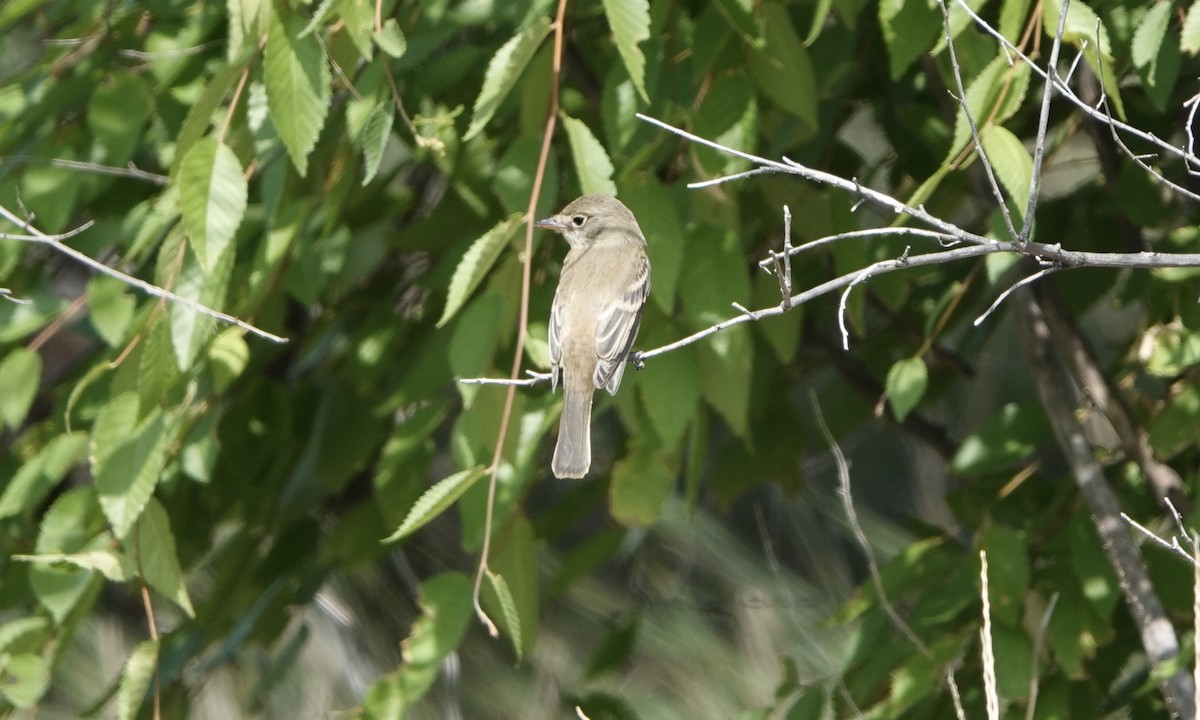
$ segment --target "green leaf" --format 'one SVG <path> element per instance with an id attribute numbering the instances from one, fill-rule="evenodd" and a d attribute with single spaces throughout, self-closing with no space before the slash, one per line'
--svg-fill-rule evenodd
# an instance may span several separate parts
<path id="1" fill-rule="evenodd" d="M 888 374 L 886 384 L 887 396 L 897 420 L 902 422 L 913 408 L 917 407 L 928 385 L 928 370 L 922 358 L 912 357 L 900 360 L 893 364 Z"/>
<path id="2" fill-rule="evenodd" d="M 540 608 L 539 601 L 540 578 L 535 536 L 532 524 L 521 513 L 513 513 L 504 528 L 493 539 L 491 565 L 504 582 L 511 596 L 511 608 L 502 606 L 501 614 L 505 619 L 518 659 L 533 651 L 538 629 Z M 510 612 L 516 617 L 508 618 Z"/>
<path id="3" fill-rule="evenodd" d="M 13 560 L 43 565 L 66 564 L 83 570 L 99 572 L 113 582 L 123 582 L 136 576 L 136 568 L 129 558 L 112 550 L 95 550 L 81 553 L 54 553 L 30 555 L 12 555 Z"/>
<path id="4" fill-rule="evenodd" d="M 1171 2 L 1159 2 L 1151 7 L 1146 13 L 1135 31 L 1131 47 L 1131 58 L 1136 68 L 1146 68 L 1156 61 L 1166 34 L 1174 6 Z"/>
<path id="5" fill-rule="evenodd" d="M 207 273 L 202 269 L 195 253 L 184 247 L 184 255 L 175 288 L 177 295 L 213 308 L 219 308 L 223 305 L 236 254 L 230 252 L 224 253 L 216 264 L 208 269 Z M 170 308 L 170 323 L 171 339 L 179 370 L 190 371 L 201 348 L 211 337 L 216 320 L 195 310 L 183 303 L 171 303 Z"/>
<path id="6" fill-rule="evenodd" d="M 0 690 L 11 704 L 20 709 L 30 709 L 40 700 L 47 690 L 51 677 L 51 666 L 55 658 L 54 653 L 40 653 L 36 654 L 22 653 L 9 656 L 3 667 L 4 675 Z"/>
<path id="7" fill-rule="evenodd" d="M 130 428 L 130 422 L 137 413 L 136 398 L 131 402 L 132 393 L 124 393 L 108 403 L 98 417 L 92 435 L 93 468 L 100 504 L 118 540 L 125 537 L 149 500 L 158 481 L 166 460 L 166 451 L 170 440 L 162 410 L 156 407 L 148 415 L 145 420 L 134 428 Z"/>
<path id="8" fill-rule="evenodd" d="M 563 115 L 564 127 L 567 133 L 580 186 L 584 194 L 597 193 L 616 195 L 617 191 L 612 179 L 613 165 L 603 147 L 590 130 L 582 121 Z"/>
<path id="9" fill-rule="evenodd" d="M 1030 564 L 1025 538 L 1017 532 L 1003 525 L 993 524 L 985 529 L 980 538 L 981 549 L 986 550 L 989 569 L 989 595 L 993 616 L 1009 624 L 1019 624 L 1024 608 L 1024 602 L 1030 580 Z"/>
<path id="10" fill-rule="evenodd" d="M 158 639 L 151 639 L 142 642 L 134 649 L 125 665 L 117 693 L 117 720 L 134 720 L 145 698 L 157 666 L 159 653 Z"/>
<path id="11" fill-rule="evenodd" d="M 1112 60 L 1112 47 L 1107 29 L 1093 10 L 1081 0 L 1071 0 L 1064 27 L 1063 42 L 1082 48 L 1088 65 L 1097 76 L 1102 78 L 1105 92 L 1119 117 L 1125 119 L 1125 110 Z M 1056 33 L 1059 21 L 1060 3 L 1049 2 L 1044 5 L 1043 26 L 1045 34 L 1052 39 Z"/>
<path id="12" fill-rule="evenodd" d="M 175 540 L 166 511 L 156 499 L 151 496 L 138 522 L 136 543 L 133 547 L 138 554 L 142 578 L 153 588 L 176 603 L 190 617 L 195 618 L 195 613 L 184 580 L 183 572 L 178 559 Z"/>
<path id="13" fill-rule="evenodd" d="M 68 433 L 55 437 L 32 458 L 22 465 L 4 488 L 3 494 L 0 498 L 0 519 L 23 514 L 32 514 L 47 495 L 66 475 L 79 460 L 87 446 L 87 435 L 83 433 Z"/>
<path id="14" fill-rule="evenodd" d="M 217 391 L 223 392 L 243 373 L 248 363 L 250 351 L 244 336 L 245 331 L 239 328 L 233 327 L 224 330 L 217 335 L 208 349 L 209 361 Z"/>
<path id="15" fill-rule="evenodd" d="M 361 183 L 364 187 L 373 180 L 378 170 L 391 134 L 394 118 L 394 112 L 391 105 L 388 101 L 380 101 L 372 110 L 366 122 L 359 140 L 363 153 L 364 176 Z"/>
<path id="16" fill-rule="evenodd" d="M 649 4 L 647 0 L 603 0 L 602 4 L 607 18 L 614 35 L 618 51 L 639 95 L 648 103 L 649 99 L 645 87 L 645 57 L 637 45 L 650 38 L 650 21 Z"/>
<path id="17" fill-rule="evenodd" d="M 804 41 L 804 47 L 810 47 L 819 37 L 826 24 L 826 21 L 833 6 L 832 0 L 817 0 L 817 5 L 815 9 L 809 31 Z"/>
<path id="18" fill-rule="evenodd" d="M 375 42 L 382 51 L 393 58 L 401 58 L 407 50 L 407 42 L 395 18 L 388 18 L 384 23 L 382 29 L 375 31 L 373 37 Z"/>
<path id="19" fill-rule="evenodd" d="M 492 58 L 486 71 L 482 87 L 474 105 L 472 119 L 463 140 L 469 140 L 483 129 L 495 113 L 550 30 L 550 18 L 543 17 L 505 43 Z"/>
<path id="20" fill-rule="evenodd" d="M 489 230 L 472 244 L 456 268 L 450 282 L 446 306 L 437 326 L 442 327 L 458 312 L 495 263 L 505 245 L 522 222 L 523 214 L 514 213 Z"/>
<path id="21" fill-rule="evenodd" d="M 380 679 L 368 692 L 363 700 L 364 714 L 370 718 L 400 718 L 405 716 L 404 711 L 422 697 L 437 678 L 446 656 L 458 648 L 472 615 L 472 581 L 460 573 L 447 572 L 430 579 L 421 584 L 419 599 L 422 615 L 414 622 L 411 633 L 402 646 L 404 664 L 399 670 Z"/>
<path id="22" fill-rule="evenodd" d="M 261 37 L 266 33 L 272 12 L 270 0 L 229 0 L 228 5 L 229 38 L 227 56 L 231 61 L 256 47 Z"/>
<path id="23" fill-rule="evenodd" d="M 1191 332 L 1181 326 L 1158 326 L 1147 332 L 1143 338 L 1141 354 L 1145 359 L 1146 371 L 1154 376 L 1168 378 L 1182 374 L 1186 369 L 1200 363 L 1200 333 Z"/>
<path id="24" fill-rule="evenodd" d="M 749 54 L 749 66 L 756 83 L 767 97 L 800 120 L 805 133 L 815 132 L 818 124 L 817 112 L 818 94 L 814 68 L 803 43 L 795 31 L 794 26 L 786 8 L 777 2 L 767 2 L 758 11 L 765 46 Z"/>
<path id="25" fill-rule="evenodd" d="M 1002 126 L 990 124 L 983 127 L 980 134 L 981 144 L 991 163 L 999 182 L 1008 192 L 1018 213 L 1023 217 L 1032 176 L 1033 162 L 1031 155 L 1018 138 Z"/>
<path id="26" fill-rule="evenodd" d="M 179 189 L 180 209 L 189 238 L 203 268 L 210 270 L 222 261 L 224 253 L 232 251 L 232 241 L 246 211 L 248 189 L 241 165 L 231 149 L 213 139 L 207 138 L 195 143 L 183 161 L 176 179 Z"/>
<path id="27" fill-rule="evenodd" d="M 89 310 L 88 317 L 99 335 L 111 348 L 122 344 L 129 329 L 136 306 L 136 300 L 128 291 L 128 286 L 119 280 L 98 274 L 89 281 L 87 294 Z"/>
<path id="28" fill-rule="evenodd" d="M 323 50 L 315 37 L 298 37 L 303 29 L 302 19 L 295 17 L 281 18 L 273 16 L 270 23 L 264 61 L 264 77 L 271 120 L 299 174 L 304 177 L 307 172 L 308 156 L 315 146 L 329 109 L 331 93 L 331 75 Z"/>
<path id="29" fill-rule="evenodd" d="M 195 143 L 203 137 L 209 128 L 216 112 L 243 70 L 243 65 L 232 65 L 215 74 L 188 112 L 176 140 L 171 169 L 171 177 L 176 176 L 184 158 Z M 266 0 L 241 0 L 246 3 Z"/>
<path id="30" fill-rule="evenodd" d="M 117 74 L 98 85 L 88 104 L 87 124 L 96 146 L 92 160 L 115 166 L 123 166 L 128 162 L 141 138 L 143 128 L 153 112 L 154 100 L 144 81 L 132 74 Z"/>
<path id="31" fill-rule="evenodd" d="M 1148 435 L 1149 442 L 1159 457 L 1168 460 L 1184 450 L 1194 446 L 1200 434 L 1200 388 L 1193 384 L 1186 384 L 1183 390 L 1169 400 L 1166 406 L 1151 422 Z"/>
<path id="32" fill-rule="evenodd" d="M 615 520 L 628 527 L 647 527 L 655 524 L 661 516 L 674 484 L 675 476 L 660 458 L 647 447 L 639 445 L 631 454 L 614 464 L 610 489 L 610 510 Z"/>
<path id="33" fill-rule="evenodd" d="M 943 32 L 943 21 L 939 10 L 926 0 L 881 0 L 879 7 L 879 21 L 888 51 L 892 79 L 899 79 L 918 57 L 932 49 Z"/>
<path id="34" fill-rule="evenodd" d="M 1030 71 L 1025 63 L 1009 63 L 1003 54 L 995 58 L 966 85 L 967 105 L 981 135 L 988 124 L 1002 122 L 1017 111 L 1025 97 L 1029 85 Z M 954 159 L 971 143 L 970 125 L 962 106 L 957 107 L 953 139 L 946 157 L 947 161 Z"/>
<path id="35" fill-rule="evenodd" d="M 698 362 L 693 348 L 686 347 L 649 360 L 641 372 L 637 386 L 643 397 L 645 408 L 664 447 L 669 448 L 677 447 L 699 407 L 700 393 L 700 374 Z"/>
<path id="36" fill-rule="evenodd" d="M 1200 53 L 1200 2 L 1194 2 L 1189 8 L 1180 35 L 1180 47 L 1183 52 L 1194 56 Z"/>
<path id="37" fill-rule="evenodd" d="M 1028 20 L 1028 12 L 1034 0 L 1004 0 L 1001 8 L 998 29 L 1004 37 L 1014 44 L 1020 42 L 1020 36 Z"/>
<path id="38" fill-rule="evenodd" d="M 1009 403 L 964 440 L 951 463 L 951 470 L 957 474 L 972 476 L 1004 471 L 1031 455 L 1041 444 L 1048 441 L 1050 430 L 1048 422 L 1040 406 L 1033 402 L 1021 404 Z"/>
<path id="39" fill-rule="evenodd" d="M 496 600 L 500 606 L 504 625 L 512 642 L 518 660 L 522 659 L 521 627 L 520 616 L 517 610 L 515 601 L 506 581 L 502 576 L 489 570 L 487 576 L 491 590 L 495 593 Z"/>
<path id="40" fill-rule="evenodd" d="M 0 420 L 10 428 L 15 429 L 24 421 L 38 390 L 42 369 L 42 361 L 40 355 L 35 351 L 20 347 L 11 351 L 0 363 Z"/>
<path id="41" fill-rule="evenodd" d="M 434 519 L 461 497 L 479 478 L 485 475 L 487 469 L 481 465 L 471 469 L 461 471 L 441 480 L 425 492 L 414 505 L 399 528 L 383 542 L 391 542 L 405 537 Z"/>

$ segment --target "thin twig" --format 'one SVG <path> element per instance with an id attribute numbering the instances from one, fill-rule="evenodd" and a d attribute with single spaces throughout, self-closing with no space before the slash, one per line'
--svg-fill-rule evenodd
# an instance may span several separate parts
<path id="1" fill-rule="evenodd" d="M 1040 674 L 1040 658 L 1049 623 L 1059 598 L 1059 593 L 1055 591 L 1040 621 L 1034 638 L 1029 691 L 1029 698 L 1026 710 L 1026 720 L 1033 720 L 1037 702 Z"/>
<path id="2" fill-rule="evenodd" d="M 1015 291 L 1061 269 L 1057 266 L 1052 266 L 1043 269 L 1015 283 L 1000 294 L 987 310 L 974 320 L 973 326 L 978 327 Z"/>
<path id="3" fill-rule="evenodd" d="M 559 0 L 555 19 L 550 104 L 544 129 L 542 145 L 532 184 L 526 219 L 526 232 L 523 256 L 522 279 L 518 330 L 510 376 L 514 380 L 518 379 L 528 328 L 528 314 L 531 278 L 532 244 L 536 211 L 556 125 L 559 105 L 559 88 L 562 66 L 565 15 L 567 0 Z M 489 478 L 484 531 L 479 562 L 474 584 L 472 600 L 476 615 L 493 637 L 498 637 L 498 629 L 480 605 L 480 598 L 483 578 L 489 571 L 488 565 L 498 476 L 515 397 L 516 385 L 510 385 L 507 391 L 492 461 L 488 471 Z"/>
<path id="4" fill-rule="evenodd" d="M 866 559 L 870 576 L 881 606 L 896 629 L 904 635 L 925 658 L 933 658 L 928 648 L 916 635 L 911 628 L 898 614 L 886 593 L 881 575 L 870 544 L 860 523 L 854 506 L 849 468 L 845 456 L 828 428 L 815 394 L 810 392 L 810 402 L 813 408 L 816 422 L 835 460 L 839 483 L 839 495 L 853 535 Z"/>
<path id="5" fill-rule="evenodd" d="M 990 160 L 984 150 L 977 126 L 970 108 L 955 50 L 948 9 L 944 0 L 937 0 L 943 16 L 944 31 L 953 74 L 958 91 L 957 99 L 963 111 L 969 126 L 973 144 L 984 168 L 991 190 L 1000 210 L 1011 239 L 1016 240 L 1018 236 L 1008 206 L 1005 201 Z"/>
<path id="6" fill-rule="evenodd" d="M 1040 112 L 1038 130 L 1036 136 L 1032 173 L 1023 226 L 1017 240 L 1019 244 L 1027 243 L 1031 236 L 1040 188 L 1040 181 L 1044 162 L 1045 144 L 1053 85 L 1051 78 L 1057 73 L 1057 66 L 1070 0 L 1063 0 L 1060 9 L 1058 26 L 1054 36 L 1049 59 L 1045 85 Z M 1104 48 L 1098 48 L 1098 53 L 1102 53 Z"/>
<path id="7" fill-rule="evenodd" d="M 982 608 L 982 627 L 980 631 L 982 647 L 982 662 L 987 716 L 989 720 L 1000 720 L 999 702 L 995 669 L 995 658 L 993 646 L 989 591 L 988 565 L 986 551 L 981 549 L 979 554 Z"/>
<path id="8" fill-rule="evenodd" d="M 109 166 L 91 162 L 27 155 L 12 155 L 10 156 L 0 156 L 0 162 L 10 161 L 21 162 L 41 162 L 52 166 L 104 175 L 135 179 L 161 186 L 167 185 L 171 179 L 167 176 L 139 169 L 131 163 L 125 167 Z"/>
<path id="9" fill-rule="evenodd" d="M 29 235 L 9 235 L 0 237 L 33 242 L 44 245 L 102 274 L 117 279 L 126 284 L 139 289 L 149 295 L 168 301 L 203 315 L 237 326 L 256 336 L 278 343 L 287 343 L 287 338 L 268 332 L 226 313 L 212 309 L 190 298 L 184 297 L 110 267 L 59 241 L 59 238 L 70 237 L 91 227 L 92 220 L 63 235 L 48 235 L 38 230 L 3 206 L 0 206 L 0 215 L 24 230 Z"/>

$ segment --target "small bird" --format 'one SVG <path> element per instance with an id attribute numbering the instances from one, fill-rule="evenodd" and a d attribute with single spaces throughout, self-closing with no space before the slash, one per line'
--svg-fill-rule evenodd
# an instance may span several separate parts
<path id="1" fill-rule="evenodd" d="M 549 326 L 549 343 L 552 389 L 562 382 L 565 400 L 551 469 L 558 478 L 583 478 L 591 465 L 590 416 L 594 388 L 604 388 L 614 395 L 622 379 L 629 350 L 638 332 L 642 310 L 650 291 L 650 268 L 644 235 L 631 211 L 613 196 L 587 193 L 570 203 L 558 214 L 536 222 L 536 226 L 561 233 L 570 245 L 553 301 Z"/>

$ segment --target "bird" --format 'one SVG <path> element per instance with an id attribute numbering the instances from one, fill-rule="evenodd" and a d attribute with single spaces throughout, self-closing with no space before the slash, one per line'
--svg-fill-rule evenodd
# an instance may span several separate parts
<path id="1" fill-rule="evenodd" d="M 577 479 L 585 477 L 591 465 L 590 418 L 594 389 L 604 388 L 615 395 L 622 379 L 627 358 L 640 326 L 642 312 L 651 288 L 650 264 L 646 251 L 646 240 L 632 212 L 614 196 L 603 194 L 586 194 L 567 204 L 557 215 L 537 221 L 535 226 L 560 233 L 570 244 L 553 300 L 548 333 L 552 391 L 561 383 L 565 397 L 551 469 L 556 477 Z"/>

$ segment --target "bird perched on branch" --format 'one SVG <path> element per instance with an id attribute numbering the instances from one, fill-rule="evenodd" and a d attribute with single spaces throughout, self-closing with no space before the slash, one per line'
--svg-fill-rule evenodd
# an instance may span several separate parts
<path id="1" fill-rule="evenodd" d="M 614 395 L 621 381 L 629 351 L 638 332 L 642 310 L 650 291 L 650 268 L 644 235 L 631 211 L 613 196 L 588 193 L 571 202 L 558 214 L 536 222 L 536 226 L 561 233 L 570 244 L 553 302 L 549 327 L 552 387 L 562 383 L 565 398 L 552 468 L 558 478 L 582 478 L 591 466 L 590 417 L 594 388 L 604 388 Z"/>

